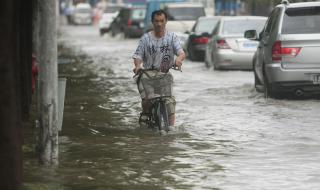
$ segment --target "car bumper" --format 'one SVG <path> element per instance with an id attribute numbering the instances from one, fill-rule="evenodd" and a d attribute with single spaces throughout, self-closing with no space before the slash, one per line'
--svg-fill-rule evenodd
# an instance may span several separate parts
<path id="1" fill-rule="evenodd" d="M 272 64 L 268 64 L 265 66 L 265 70 L 267 77 L 269 83 L 272 84 L 272 88 L 274 91 L 283 92 L 294 92 L 298 90 L 301 90 L 308 93 L 319 93 L 320 91 L 320 84 L 317 84 L 319 83 L 313 81 L 313 76 L 316 75 L 320 75 L 320 69 L 284 69 L 281 65 L 280 63 L 274 63 Z"/>
<path id="2" fill-rule="evenodd" d="M 218 50 L 218 51 L 215 58 L 215 63 L 214 63 L 217 68 L 232 69 L 241 69 L 252 70 L 252 61 L 254 54 L 254 52 L 238 52 L 228 49 L 224 50 Z"/>
<path id="3" fill-rule="evenodd" d="M 92 20 L 90 19 L 77 19 L 73 22 L 76 24 L 80 24 L 81 26 L 81 24 L 85 25 L 92 24 Z"/>
<path id="4" fill-rule="evenodd" d="M 110 24 L 103 23 L 99 23 L 99 29 L 105 31 L 109 31 L 110 27 Z"/>
<path id="5" fill-rule="evenodd" d="M 194 50 L 197 51 L 201 52 L 205 52 L 206 48 L 206 45 L 208 44 L 200 44 L 198 45 L 194 45 Z"/>
<path id="6" fill-rule="evenodd" d="M 128 29 L 128 33 L 130 36 L 131 37 L 139 37 L 143 35 L 143 29 L 136 27 L 132 27 Z"/>

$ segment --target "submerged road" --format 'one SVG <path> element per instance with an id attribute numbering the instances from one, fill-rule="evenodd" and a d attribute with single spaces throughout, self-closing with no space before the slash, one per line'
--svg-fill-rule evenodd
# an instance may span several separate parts
<path id="1" fill-rule="evenodd" d="M 253 73 L 248 71 L 216 71 L 206 68 L 204 63 L 185 60 L 182 73 L 172 71 L 175 79 L 174 89 L 177 102 L 177 125 L 181 131 L 172 135 L 160 136 L 146 129 L 140 129 L 138 122 L 140 107 L 140 100 L 133 78 L 131 56 L 137 45 L 139 39 L 124 39 L 120 36 L 113 38 L 109 36 L 100 37 L 97 28 L 90 26 L 62 26 L 59 41 L 67 50 L 60 54 L 61 58 L 72 60 L 67 64 L 59 64 L 59 74 L 68 78 L 67 86 L 63 129 L 60 134 L 60 166 L 53 176 L 45 177 L 45 171 L 39 169 L 34 159 L 28 157 L 25 166 L 25 184 L 45 184 L 63 189 L 86 190 L 123 189 L 151 190 L 160 189 L 175 189 L 268 190 L 315 190 L 320 188 L 320 116 L 320 100 L 284 100 L 264 99 L 262 94 L 256 92 L 253 87 Z"/>

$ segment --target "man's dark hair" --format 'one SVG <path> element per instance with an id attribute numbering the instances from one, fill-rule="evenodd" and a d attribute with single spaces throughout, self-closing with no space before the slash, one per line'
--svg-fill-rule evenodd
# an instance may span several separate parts
<path id="1" fill-rule="evenodd" d="M 156 10 L 152 12 L 151 19 L 152 23 L 156 15 L 163 15 L 161 14 L 165 15 L 165 19 L 167 20 L 167 16 L 168 17 L 166 12 L 164 10 L 160 9 L 161 10 Z"/>

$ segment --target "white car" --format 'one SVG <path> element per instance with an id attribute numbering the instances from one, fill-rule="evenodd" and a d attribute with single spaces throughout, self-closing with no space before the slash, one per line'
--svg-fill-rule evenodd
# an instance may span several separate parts
<path id="1" fill-rule="evenodd" d="M 80 3 L 78 4 L 77 4 L 71 17 L 72 21 L 72 23 L 77 25 L 80 24 L 88 24 L 88 25 L 92 24 L 92 10 L 91 6 L 87 3 Z"/>
<path id="2" fill-rule="evenodd" d="M 190 3 L 166 3 L 164 9 L 168 14 L 168 21 L 166 27 L 168 30 L 176 33 L 180 39 L 183 48 L 185 43 L 188 38 L 188 34 L 186 33 L 190 32 L 193 26 L 198 18 L 206 15 L 204 8 L 202 4 Z"/>
<path id="3" fill-rule="evenodd" d="M 104 11 L 99 21 L 99 31 L 101 36 L 102 36 L 107 32 L 109 32 L 110 28 L 110 26 L 115 17 L 118 15 L 119 11 L 123 6 L 117 5 L 108 5 Z"/>

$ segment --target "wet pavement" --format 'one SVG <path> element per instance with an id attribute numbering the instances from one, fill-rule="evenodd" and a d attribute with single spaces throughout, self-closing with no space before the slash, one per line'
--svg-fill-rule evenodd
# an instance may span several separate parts
<path id="1" fill-rule="evenodd" d="M 61 26 L 62 34 L 59 38 L 60 48 L 59 58 L 63 64 L 59 64 L 59 75 L 67 78 L 67 85 L 63 128 L 60 134 L 60 166 L 53 171 L 39 167 L 32 148 L 25 148 L 25 171 L 24 182 L 27 189 L 101 190 L 110 189 L 206 189 L 237 190 L 278 189 L 317 190 L 320 185 L 320 139 L 319 119 L 320 100 L 285 100 L 264 99 L 262 94 L 255 92 L 253 85 L 253 73 L 248 71 L 218 71 L 208 70 L 202 62 L 185 61 L 182 73 L 172 71 L 175 79 L 174 89 L 177 102 L 177 125 L 180 129 L 178 133 L 162 136 L 147 129 L 141 129 L 138 124 L 138 117 L 140 110 L 140 99 L 133 80 L 131 56 L 139 39 L 124 39 L 120 36 L 113 38 L 109 36 L 100 37 L 97 28 L 90 26 Z"/>

